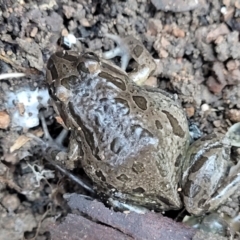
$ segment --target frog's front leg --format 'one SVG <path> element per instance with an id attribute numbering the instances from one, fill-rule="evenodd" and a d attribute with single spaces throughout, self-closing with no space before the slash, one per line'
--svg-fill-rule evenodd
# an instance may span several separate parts
<path id="1" fill-rule="evenodd" d="M 48 144 L 48 146 L 45 153 L 45 158 L 47 158 L 47 160 L 55 160 L 56 164 L 60 165 L 69 170 L 72 170 L 80 166 L 81 156 L 81 151 L 79 147 L 79 143 L 71 136 L 70 135 L 69 145 L 67 149 L 63 146 L 63 144 L 61 149 L 55 147 L 56 143 L 54 144 Z M 66 130 L 64 130 L 59 134 L 61 135 Z M 52 141 L 50 142 L 56 141 L 56 139 Z"/>
<path id="2" fill-rule="evenodd" d="M 74 175 L 67 170 L 71 170 L 77 167 L 79 167 L 80 159 L 82 155 L 81 149 L 79 143 L 74 136 L 74 132 L 71 134 L 69 143 L 68 148 L 64 147 L 63 142 L 68 134 L 68 130 L 63 129 L 56 139 L 53 139 L 49 133 L 45 119 L 42 113 L 40 111 L 40 118 L 42 126 L 44 133 L 44 141 L 34 136 L 29 134 L 29 136 L 33 138 L 41 144 L 43 150 L 43 154 L 46 160 L 58 169 L 58 170 L 81 186 L 86 190 L 94 194 L 93 188 L 88 185 L 79 178 Z"/>
<path id="3" fill-rule="evenodd" d="M 75 169 L 74 162 L 78 162 L 77 161 L 78 156 L 80 156 L 79 144 L 77 144 L 75 139 L 71 136 L 73 135 L 71 132 L 70 141 L 68 146 L 68 150 L 63 144 L 63 143 L 67 136 L 69 132 L 69 131 L 64 128 L 63 129 L 56 139 L 53 139 L 50 134 L 47 126 L 45 118 L 42 112 L 40 112 L 39 115 L 41 122 L 44 134 L 44 145 L 45 145 L 44 149 L 45 149 L 44 153 L 45 157 L 49 160 L 56 160 L 56 163 L 61 165 L 70 170 Z"/>
<path id="4" fill-rule="evenodd" d="M 123 39 L 118 36 L 111 34 L 105 34 L 106 37 L 112 39 L 117 45 L 117 47 L 111 50 L 104 53 L 103 54 L 103 58 L 108 59 L 115 58 L 113 57 L 120 56 L 121 58 L 121 68 L 125 71 L 127 67 L 130 60 L 130 59 L 134 59 L 135 60 L 137 64 L 134 68 L 132 72 L 128 73 L 129 77 L 135 82 L 139 85 L 142 85 L 148 78 L 150 76 L 153 74 L 156 68 L 156 64 L 152 56 L 151 55 L 141 42 L 132 36 L 129 36 Z"/>

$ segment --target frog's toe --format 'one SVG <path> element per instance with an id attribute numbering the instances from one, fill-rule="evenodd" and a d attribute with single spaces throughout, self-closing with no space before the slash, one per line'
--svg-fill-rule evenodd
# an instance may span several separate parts
<path id="1" fill-rule="evenodd" d="M 117 56 L 121 57 L 121 68 L 125 71 L 131 58 L 130 50 L 128 46 L 119 36 L 111 34 L 105 34 L 105 37 L 112 39 L 117 45 L 116 48 L 113 49 L 103 53 L 103 58 L 107 59 L 111 59 Z"/>
<path id="2" fill-rule="evenodd" d="M 117 47 L 115 48 L 110 50 L 103 53 L 103 57 L 106 59 L 111 59 L 117 56 L 121 56 L 121 48 Z"/>
<path id="3" fill-rule="evenodd" d="M 56 144 L 62 148 L 65 149 L 65 146 L 64 148 L 63 143 L 67 136 L 69 131 L 63 128 L 61 132 L 54 141 L 55 141 Z"/>
<path id="4" fill-rule="evenodd" d="M 124 54 L 126 55 L 122 55 L 121 58 L 121 69 L 126 70 L 126 69 L 131 58 L 129 54 Z"/>
<path id="5" fill-rule="evenodd" d="M 44 138 L 43 142 L 45 142 L 45 146 L 48 147 L 50 147 L 58 150 L 65 151 L 66 151 L 66 149 L 63 145 L 63 142 L 66 137 L 67 137 L 68 131 L 65 129 L 63 129 L 56 139 L 53 139 L 50 134 L 47 126 L 46 121 L 42 112 L 40 112 L 39 115 L 41 122 L 44 134 Z"/>

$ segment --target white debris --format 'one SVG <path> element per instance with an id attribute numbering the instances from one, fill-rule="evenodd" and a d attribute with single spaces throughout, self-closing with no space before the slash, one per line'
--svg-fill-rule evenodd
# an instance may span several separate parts
<path id="1" fill-rule="evenodd" d="M 47 89 L 36 89 L 35 91 L 31 91 L 29 88 L 25 88 L 15 92 L 10 91 L 6 93 L 5 102 L 5 106 L 11 118 L 11 127 L 15 127 L 19 126 L 25 128 L 31 128 L 39 125 L 39 116 L 38 118 L 39 109 L 43 107 L 47 108 L 49 106 L 48 101 L 50 97 Z"/>
<path id="2" fill-rule="evenodd" d="M 4 73 L 6 74 L 1 74 L 0 76 L 0 80 L 5 79 L 12 78 L 16 78 L 25 76 L 25 74 L 23 73 Z"/>
<path id="3" fill-rule="evenodd" d="M 227 8 L 224 6 L 223 6 L 220 11 L 221 11 L 221 13 L 225 15 L 227 12 Z"/>
<path id="4" fill-rule="evenodd" d="M 76 44 L 77 40 L 75 36 L 72 34 L 68 34 L 67 36 L 63 37 L 63 40 L 64 44 L 70 48 L 71 48 L 73 44 Z"/>
<path id="5" fill-rule="evenodd" d="M 210 110 L 210 106 L 208 104 L 204 103 L 203 105 L 202 103 L 201 110 L 204 112 L 209 111 Z"/>

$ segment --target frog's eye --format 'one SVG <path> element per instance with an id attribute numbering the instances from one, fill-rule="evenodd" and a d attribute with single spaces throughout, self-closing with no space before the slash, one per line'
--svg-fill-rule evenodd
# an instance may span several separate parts
<path id="1" fill-rule="evenodd" d="M 63 78 L 61 81 L 61 85 L 70 90 L 71 88 L 77 84 L 79 80 L 78 79 L 76 76 L 68 76 L 70 77 Z"/>
<path id="2" fill-rule="evenodd" d="M 82 56 L 85 62 L 90 62 L 88 61 L 95 62 L 99 63 L 100 61 L 99 57 L 94 53 L 92 52 L 86 52 L 88 53 L 84 53 Z"/>
<path id="3" fill-rule="evenodd" d="M 92 52 L 88 52 L 86 53 L 82 56 L 88 59 L 94 60 L 98 62 L 100 61 L 99 57 L 94 53 Z"/>
<path id="4" fill-rule="evenodd" d="M 93 53 L 86 53 L 82 56 L 84 57 L 79 62 L 77 66 L 77 67 L 79 74 L 94 74 L 98 72 L 99 72 L 100 68 L 100 61 L 98 57 L 98 56 Z"/>
<path id="5" fill-rule="evenodd" d="M 79 73 L 81 73 L 81 72 L 89 74 L 90 73 L 88 68 L 86 66 L 84 62 L 80 62 L 77 67 Z"/>

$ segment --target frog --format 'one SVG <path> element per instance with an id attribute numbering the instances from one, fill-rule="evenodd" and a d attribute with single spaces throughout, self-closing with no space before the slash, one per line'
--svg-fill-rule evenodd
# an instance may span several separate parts
<path id="1" fill-rule="evenodd" d="M 100 196 L 158 211 L 178 210 L 184 206 L 190 214 L 200 215 L 213 210 L 226 201 L 239 186 L 240 178 L 239 174 L 231 175 L 229 170 L 232 165 L 230 158 L 231 145 L 224 135 L 215 134 L 201 138 L 190 145 L 190 138 L 187 118 L 183 108 L 175 96 L 161 89 L 148 87 L 141 84 L 155 71 L 156 65 L 151 55 L 141 42 L 132 36 L 128 37 L 123 40 L 117 36 L 107 35 L 117 43 L 116 49 L 106 53 L 102 57 L 90 51 L 82 53 L 75 51 L 65 50 L 54 53 L 48 60 L 46 76 L 53 107 L 62 120 L 62 125 L 70 131 L 70 138 L 65 164 L 66 169 L 71 170 L 81 167 L 92 181 L 97 192 Z M 121 45 L 125 46 L 122 55 L 127 54 L 123 60 L 120 68 L 108 59 L 121 54 Z M 130 58 L 134 59 L 139 67 L 129 74 L 125 70 Z"/>

